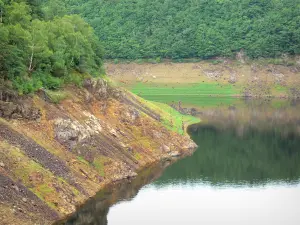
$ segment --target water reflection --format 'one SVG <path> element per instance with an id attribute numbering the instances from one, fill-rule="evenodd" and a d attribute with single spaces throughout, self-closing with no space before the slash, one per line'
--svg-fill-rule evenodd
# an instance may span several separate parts
<path id="1" fill-rule="evenodd" d="M 110 207 L 117 203 L 128 201 L 132 200 L 136 195 L 141 188 L 146 185 L 150 183 L 159 177 L 167 166 L 173 162 L 162 162 L 152 167 L 148 168 L 144 170 L 133 180 L 125 180 L 108 186 L 104 189 L 97 193 L 97 195 L 92 198 L 88 201 L 81 207 L 72 215 L 68 218 L 57 222 L 53 225 L 63 225 L 61 224 L 70 225 L 108 225 L 107 215 Z"/>
<path id="2" fill-rule="evenodd" d="M 300 136 L 294 132 L 294 126 L 290 125 L 279 127 L 274 124 L 272 126 L 263 124 L 259 126 L 244 125 L 244 131 L 240 133 L 238 128 L 229 121 L 226 126 L 210 124 L 199 124 L 190 127 L 189 132 L 192 138 L 199 146 L 196 152 L 191 156 L 178 161 L 167 168 L 159 179 L 143 188 L 131 202 L 117 204 L 110 209 L 108 219 L 110 225 L 124 224 L 139 225 L 167 224 L 178 225 L 187 224 L 191 225 L 206 224 L 229 224 L 233 225 L 248 224 L 296 225 L 300 224 L 300 187 L 299 183 L 300 171 Z"/>
<path id="3" fill-rule="evenodd" d="M 197 108 L 204 122 L 189 127 L 188 132 L 193 139 L 199 146 L 193 155 L 180 160 L 166 168 L 167 163 L 161 163 L 157 167 L 149 168 L 132 181 L 126 181 L 109 187 L 98 193 L 96 197 L 90 200 L 73 215 L 65 221 L 60 222 L 57 224 L 93 225 L 111 225 L 128 224 L 132 225 L 189 224 L 266 224 L 279 225 L 300 224 L 300 112 L 300 106 L 297 102 L 293 104 L 283 102 L 279 103 L 262 102 L 250 100 L 245 103 L 219 107 Z"/>
<path id="4" fill-rule="evenodd" d="M 266 128 L 244 127 L 243 132 L 233 126 L 224 128 L 211 125 L 201 125 L 190 126 L 189 133 L 199 147 L 192 157 L 188 157 L 183 159 L 166 169 L 162 177 L 153 184 L 158 185 L 165 185 L 169 183 L 187 183 L 208 182 L 213 185 L 239 185 L 243 184 L 248 185 L 262 184 L 272 182 L 285 182 L 292 183 L 297 182 L 300 176 L 300 137 L 294 133 L 292 124 L 289 132 L 286 131 L 287 127 L 281 128 L 277 127 L 272 129 Z"/>

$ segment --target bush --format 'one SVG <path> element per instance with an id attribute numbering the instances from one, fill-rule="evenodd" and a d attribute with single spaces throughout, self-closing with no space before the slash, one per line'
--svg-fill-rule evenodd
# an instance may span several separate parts
<path id="1" fill-rule="evenodd" d="M 27 94 L 31 93 L 37 90 L 42 87 L 42 82 L 38 79 L 33 79 L 26 77 L 17 77 L 13 80 L 12 85 L 13 83 L 13 88 L 17 90 L 20 95 Z"/>
<path id="2" fill-rule="evenodd" d="M 64 79 L 65 83 L 72 83 L 76 85 L 77 87 L 81 87 L 84 79 L 85 77 L 84 75 L 77 72 L 73 72 L 69 73 L 68 75 L 66 75 Z"/>
<path id="3" fill-rule="evenodd" d="M 224 62 L 221 60 L 210 60 L 209 62 L 214 65 L 216 65 Z"/>
<path id="4" fill-rule="evenodd" d="M 49 74 L 39 74 L 41 73 L 37 74 L 37 75 L 41 75 L 39 77 L 42 82 L 44 88 L 46 88 L 52 90 L 56 90 L 60 88 L 63 84 L 63 80 L 60 78 L 54 77 Z"/>
<path id="5" fill-rule="evenodd" d="M 45 92 L 52 103 L 58 104 L 59 103 L 63 100 L 67 98 L 68 96 L 69 95 L 65 92 L 61 91 L 57 91 L 45 90 Z"/>
<path id="6" fill-rule="evenodd" d="M 161 57 L 158 57 L 155 59 L 156 63 L 161 63 L 162 61 Z"/>

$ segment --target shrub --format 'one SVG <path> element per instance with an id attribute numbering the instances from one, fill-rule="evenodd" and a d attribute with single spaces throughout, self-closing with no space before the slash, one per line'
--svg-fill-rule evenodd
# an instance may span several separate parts
<path id="1" fill-rule="evenodd" d="M 68 97 L 68 94 L 66 92 L 62 91 L 57 91 L 45 90 L 45 91 L 51 102 L 56 104 L 60 103 L 60 102 Z"/>

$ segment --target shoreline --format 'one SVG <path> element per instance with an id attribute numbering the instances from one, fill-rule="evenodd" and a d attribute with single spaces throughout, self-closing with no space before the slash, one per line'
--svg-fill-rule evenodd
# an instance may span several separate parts
<path id="1" fill-rule="evenodd" d="M 83 202 L 77 205 L 76 206 L 76 211 L 65 216 L 56 221 L 53 221 L 52 225 L 61 225 L 63 224 L 75 215 L 77 211 L 83 209 L 85 205 L 91 201 L 95 200 L 97 198 L 97 194 L 109 188 L 109 189 L 113 189 L 119 185 L 122 185 L 122 183 L 133 182 L 150 169 L 150 174 L 152 174 L 152 169 L 156 169 L 159 168 L 159 171 L 162 172 L 168 167 L 179 160 L 180 160 L 191 155 L 196 151 L 196 146 L 195 149 L 186 149 L 183 153 L 179 155 L 169 156 L 162 156 L 162 158 L 143 167 L 138 169 L 138 171 L 136 171 L 137 175 L 133 177 L 128 178 L 124 177 L 125 178 L 115 181 L 109 181 L 101 187 L 95 195 L 91 196 L 88 198 Z M 141 188 L 157 179 L 158 179 L 161 174 L 159 174 L 147 181 L 147 183 L 141 185 L 140 189 Z"/>
<path id="2" fill-rule="evenodd" d="M 137 172 L 148 166 L 163 160 L 186 153 L 195 148 L 195 144 L 186 133 L 180 134 L 176 132 L 179 128 L 179 124 L 175 124 L 173 128 L 168 125 L 176 114 L 172 115 L 158 107 L 128 92 L 111 87 L 108 83 L 101 79 L 87 80 L 82 89 L 72 86 L 66 87 L 63 91 L 66 97 L 58 103 L 53 103 L 41 92 L 33 96 L 26 96 L 13 98 L 8 101 L 0 101 L 0 111 L 3 118 L 0 118 L 0 178 L 8 181 L 0 183 L 0 217 L 4 223 L 29 225 L 35 223 L 50 224 L 76 211 L 76 206 L 81 205 L 111 182 L 137 176 Z M 164 106 L 169 110 L 169 106 Z"/>
<path id="3" fill-rule="evenodd" d="M 236 60 L 225 60 L 218 64 L 214 64 L 207 60 L 199 62 L 181 63 L 163 63 L 153 64 L 145 63 L 139 64 L 135 63 L 119 64 L 105 62 L 105 67 L 107 74 L 114 82 L 117 86 L 124 87 L 132 91 L 136 94 L 147 95 L 173 95 L 208 96 L 238 96 L 267 97 L 269 96 L 283 98 L 300 98 L 300 65 L 289 66 L 269 64 L 262 63 L 258 60 L 247 63 L 242 63 Z"/>

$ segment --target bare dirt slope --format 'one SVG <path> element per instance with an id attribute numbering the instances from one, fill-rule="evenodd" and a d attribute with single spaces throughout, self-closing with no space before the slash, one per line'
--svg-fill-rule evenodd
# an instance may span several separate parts
<path id="1" fill-rule="evenodd" d="M 160 115 L 154 112 L 134 96 L 111 87 L 103 79 L 86 81 L 83 88 L 69 87 L 64 90 L 67 97 L 58 104 L 53 104 L 45 91 L 41 91 L 33 97 L 19 97 L 9 92 L 1 90 L 0 110 L 0 224 L 50 224 L 54 221 L 75 211 L 75 206 L 83 202 L 98 191 L 102 187 L 111 182 L 130 177 L 135 176 L 137 171 L 145 166 L 174 154 L 190 152 L 195 146 L 188 136 L 183 136 L 170 131 L 160 124 Z"/>
<path id="2" fill-rule="evenodd" d="M 226 59 L 221 61 L 205 61 L 194 63 L 172 63 L 170 62 L 154 64 L 146 63 L 141 64 L 133 63 L 119 63 L 121 64 L 105 63 L 107 74 L 121 86 L 130 88 L 139 82 L 146 84 L 150 84 L 154 85 L 161 84 L 182 85 L 199 84 L 208 84 L 212 83 L 222 85 L 231 84 L 242 90 L 242 95 L 256 96 L 261 95 L 271 95 L 279 97 L 285 97 L 289 95 L 300 95 L 298 88 L 300 85 L 300 64 L 295 64 L 288 66 L 269 64 L 265 62 L 255 61 L 247 63 L 243 63 L 236 61 Z"/>

